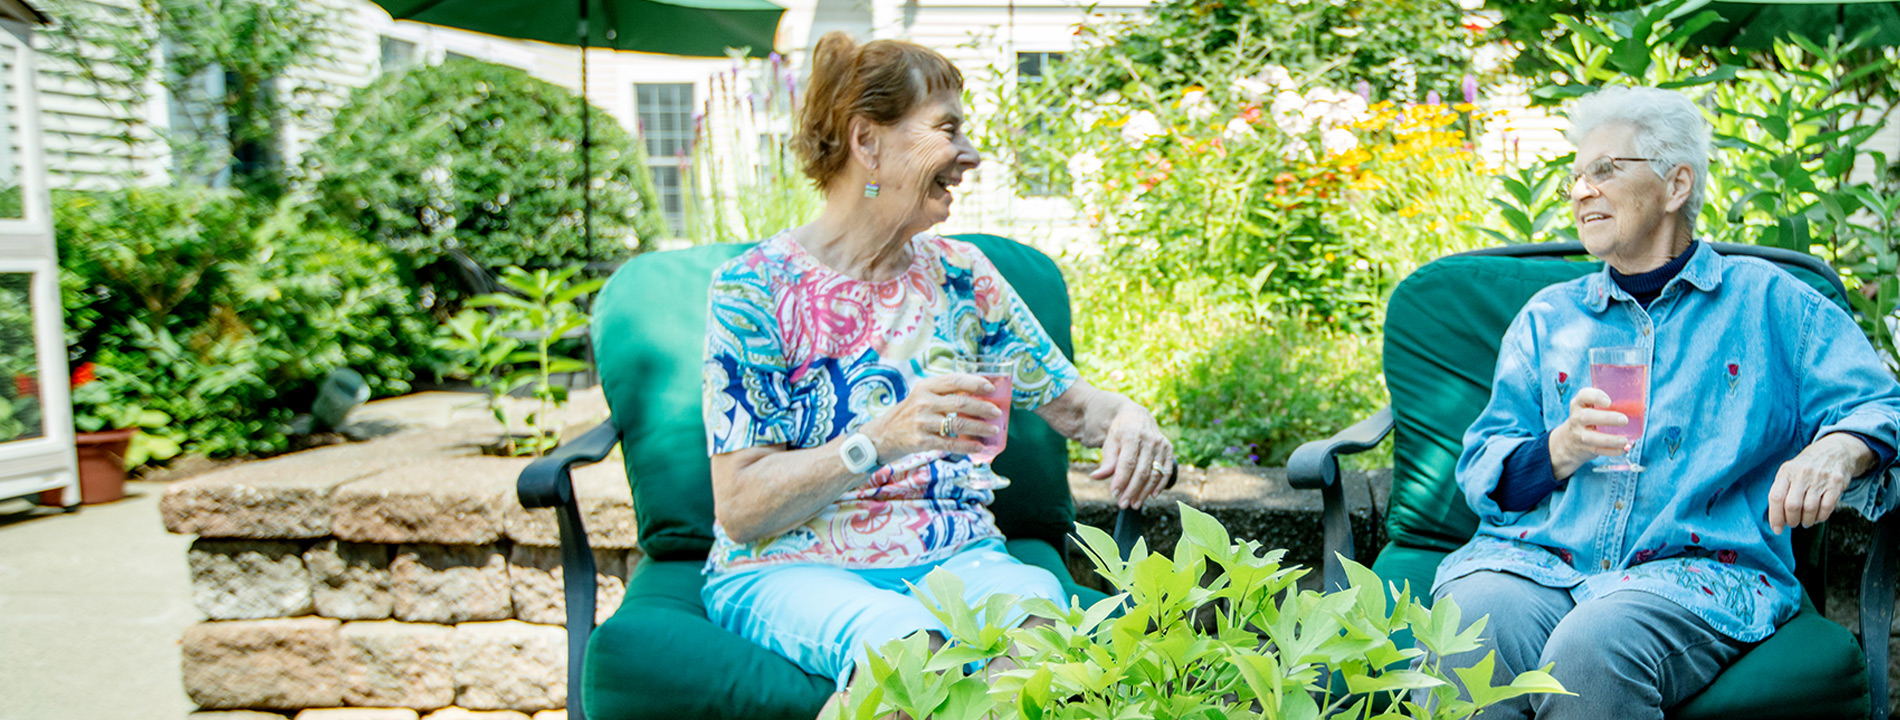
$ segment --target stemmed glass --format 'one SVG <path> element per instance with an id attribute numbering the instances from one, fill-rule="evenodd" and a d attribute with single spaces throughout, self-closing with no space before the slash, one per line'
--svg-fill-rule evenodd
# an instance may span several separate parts
<path id="1" fill-rule="evenodd" d="M 1611 399 L 1609 410 L 1624 414 L 1628 419 L 1628 425 L 1621 427 L 1599 426 L 1594 428 L 1598 431 L 1623 437 L 1628 441 L 1626 455 L 1601 468 L 1605 470 L 1641 472 L 1644 468 L 1634 459 L 1638 443 L 1642 440 L 1645 422 L 1649 364 L 1645 348 L 1637 347 L 1592 348 L 1589 352 L 1592 386 L 1605 392 Z"/>
<path id="2" fill-rule="evenodd" d="M 996 456 L 1004 450 L 1006 445 L 1013 382 L 1019 359 L 996 356 L 977 356 L 959 355 L 951 361 L 955 372 L 979 375 L 992 384 L 992 392 L 978 398 L 998 408 L 1002 413 L 1000 417 L 987 422 L 999 428 L 996 435 L 979 439 L 985 448 L 969 457 L 975 467 L 970 474 L 954 481 L 959 485 L 974 490 L 993 490 L 1008 487 L 1010 480 L 993 472 L 991 465 Z"/>

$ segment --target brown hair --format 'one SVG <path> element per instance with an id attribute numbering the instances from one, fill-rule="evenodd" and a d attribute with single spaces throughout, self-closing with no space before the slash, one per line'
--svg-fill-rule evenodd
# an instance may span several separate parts
<path id="1" fill-rule="evenodd" d="M 843 171 L 849 156 L 848 135 L 851 118 L 862 116 L 879 125 L 893 125 L 924 98 L 942 91 L 962 91 L 964 78 L 958 69 L 941 54 L 917 44 L 896 40 L 877 40 L 861 46 L 843 31 L 832 31 L 821 38 L 812 52 L 811 74 L 792 145 L 803 164 L 803 171 L 822 190 Z"/>

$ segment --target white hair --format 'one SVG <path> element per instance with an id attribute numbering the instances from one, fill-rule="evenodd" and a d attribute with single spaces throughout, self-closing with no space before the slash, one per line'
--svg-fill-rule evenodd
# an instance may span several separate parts
<path id="1" fill-rule="evenodd" d="M 1687 165 L 1693 174 L 1690 194 L 1680 211 L 1682 216 L 1692 227 L 1705 202 L 1709 174 L 1710 128 L 1700 109 L 1684 95 L 1673 91 L 1649 87 L 1608 87 L 1578 99 L 1567 112 L 1571 125 L 1565 136 L 1575 146 L 1596 130 L 1607 125 L 1626 125 L 1634 129 L 1634 153 L 1653 159 L 1647 164 L 1664 180 L 1677 165 Z"/>

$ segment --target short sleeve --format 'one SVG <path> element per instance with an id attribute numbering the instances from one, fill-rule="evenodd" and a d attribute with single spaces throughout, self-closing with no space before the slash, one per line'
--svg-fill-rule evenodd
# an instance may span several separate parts
<path id="1" fill-rule="evenodd" d="M 736 261 L 715 273 L 710 293 L 706 348 L 702 369 L 703 411 L 709 454 L 716 455 L 762 445 L 789 443 L 794 421 L 790 409 L 790 384 L 782 341 L 771 307 L 769 286 L 759 272 Z"/>
<path id="2" fill-rule="evenodd" d="M 1022 358 L 1012 388 L 1012 405 L 1017 408 L 1034 410 L 1062 395 L 1079 379 L 1079 372 L 1063 353 L 1014 289 L 988 259 L 977 252 L 973 264 L 975 299 L 982 329 L 981 346 L 983 354 Z"/>

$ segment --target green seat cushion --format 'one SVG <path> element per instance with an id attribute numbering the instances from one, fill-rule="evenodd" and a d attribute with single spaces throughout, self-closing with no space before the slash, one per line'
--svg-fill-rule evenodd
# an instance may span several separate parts
<path id="1" fill-rule="evenodd" d="M 1800 611 L 1770 637 L 1738 659 L 1705 690 L 1667 713 L 1676 720 L 1729 720 L 1783 718 L 1859 718 L 1868 715 L 1868 689 L 1864 657 L 1852 633 L 1819 613 L 1804 593 Z M 1386 584 L 1411 585 L 1415 597 L 1430 606 L 1430 589 L 1439 563 L 1449 553 L 1387 544 L 1371 567 Z M 1410 637 L 1394 637 L 1395 642 L 1410 643 Z"/>
<path id="2" fill-rule="evenodd" d="M 723 629 L 707 619 L 700 597 L 703 561 L 646 559 L 631 574 L 621 607 L 590 636 L 583 679 L 588 716 L 597 720 L 732 718 L 806 720 L 814 718 L 832 690 L 831 680 L 808 674 L 784 658 Z M 1008 540 L 1008 550 L 1021 561 L 1050 570 L 1085 607 L 1106 597 L 1102 593 L 1072 583 L 1060 552 L 1045 542 L 1032 539 Z"/>
<path id="3" fill-rule="evenodd" d="M 1865 718 L 1869 712 L 1869 691 L 1864 655 L 1851 632 L 1820 614 L 1804 593 L 1800 611 L 1773 634 L 1726 669 L 1706 690 L 1670 711 L 1669 716 L 1678 720 L 1747 720 L 1777 718 Z"/>
<path id="4" fill-rule="evenodd" d="M 593 329 L 597 363 L 614 422 L 620 430 L 643 552 L 660 559 L 703 559 L 712 544 L 712 495 L 700 401 L 710 279 L 714 269 L 752 246 L 732 243 L 639 255 L 614 274 L 595 301 Z M 1032 412 L 1012 412 L 1007 449 L 995 462 L 996 470 L 1015 481 L 991 505 L 1000 529 L 1009 537 L 1038 537 L 1058 546 L 1073 527 L 1074 509 L 1067 482 L 1066 441 Z M 954 236 L 977 245 L 1009 281 L 1065 354 L 1073 355 L 1067 290 L 1057 266 L 1045 254 L 1010 240 L 988 235 Z"/>

